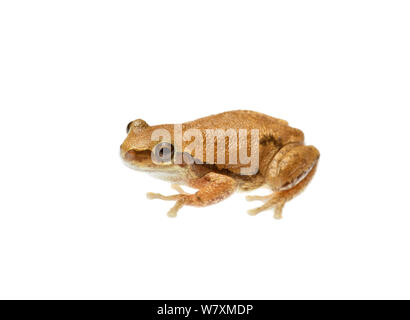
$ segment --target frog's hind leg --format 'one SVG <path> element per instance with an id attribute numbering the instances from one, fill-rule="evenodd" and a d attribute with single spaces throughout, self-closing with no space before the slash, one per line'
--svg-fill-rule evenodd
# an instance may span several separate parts
<path id="1" fill-rule="evenodd" d="M 286 190 L 276 191 L 269 195 L 265 196 L 248 196 L 245 198 L 249 201 L 257 200 L 266 201 L 263 205 L 254 209 L 249 210 L 248 213 L 251 215 L 256 215 L 261 212 L 273 208 L 274 210 L 274 218 L 278 219 L 282 219 L 282 211 L 285 204 L 293 198 L 302 192 L 309 183 L 313 177 L 315 173 L 317 165 L 315 165 L 305 178 L 297 184 L 292 188 Z"/>

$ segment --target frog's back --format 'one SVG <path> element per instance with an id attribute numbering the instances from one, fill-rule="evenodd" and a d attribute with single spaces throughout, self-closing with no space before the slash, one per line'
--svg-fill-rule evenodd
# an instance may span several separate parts
<path id="1" fill-rule="evenodd" d="M 258 112 L 246 110 L 238 110 L 232 111 L 225 112 L 218 114 L 212 115 L 192 121 L 185 123 L 188 128 L 194 128 L 201 129 L 212 128 L 229 129 L 229 128 L 236 129 L 247 128 L 254 127 L 252 128 L 271 127 L 277 125 L 288 125 L 287 121 L 275 118 Z"/>
<path id="2" fill-rule="evenodd" d="M 289 126 L 287 121 L 269 116 L 258 112 L 247 110 L 235 110 L 209 116 L 192 121 L 183 124 L 185 130 L 193 128 L 202 130 L 215 128 L 224 130 L 231 129 L 247 129 L 249 134 L 252 129 L 259 129 L 259 138 L 262 139 L 269 136 L 282 141 L 284 144 L 292 142 L 303 142 L 304 139 L 302 131 Z"/>

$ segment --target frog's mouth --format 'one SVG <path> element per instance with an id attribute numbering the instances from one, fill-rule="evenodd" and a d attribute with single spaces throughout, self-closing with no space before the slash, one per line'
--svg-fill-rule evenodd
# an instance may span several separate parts
<path id="1" fill-rule="evenodd" d="M 151 154 L 151 150 L 138 151 L 134 150 L 130 150 L 124 153 L 122 151 L 120 155 L 125 165 L 130 168 L 139 171 L 150 171 L 154 172 L 163 171 L 172 171 L 174 166 L 170 163 L 170 164 L 165 163 L 157 164 L 152 161 Z"/>
<path id="2" fill-rule="evenodd" d="M 123 157 L 124 161 L 131 163 L 132 162 L 140 163 L 144 163 L 148 162 L 149 159 L 151 159 L 151 151 L 147 150 L 141 151 L 139 151 L 132 149 L 122 154 L 122 159 Z"/>
<path id="3" fill-rule="evenodd" d="M 291 181 L 284 184 L 279 190 L 279 191 L 283 191 L 291 189 L 297 185 L 308 176 L 308 175 L 314 168 L 317 165 L 318 161 L 317 159 L 308 169 L 304 171 Z"/>

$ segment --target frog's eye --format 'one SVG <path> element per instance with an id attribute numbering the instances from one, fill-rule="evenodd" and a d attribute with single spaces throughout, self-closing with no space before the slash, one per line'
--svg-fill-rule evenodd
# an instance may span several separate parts
<path id="1" fill-rule="evenodd" d="M 126 128 L 126 133 L 128 134 L 130 130 L 133 123 L 133 121 L 132 121 L 129 123 L 128 124 Z"/>
<path id="2" fill-rule="evenodd" d="M 136 119 L 138 120 L 131 121 L 127 126 L 126 130 L 127 134 L 130 132 L 132 126 L 139 129 L 143 129 L 149 127 L 149 126 L 145 121 L 141 119 Z"/>
<path id="3" fill-rule="evenodd" d="M 153 160 L 156 162 L 170 162 L 173 157 L 174 153 L 174 147 L 171 143 L 163 142 L 156 145 L 153 154 Z"/>

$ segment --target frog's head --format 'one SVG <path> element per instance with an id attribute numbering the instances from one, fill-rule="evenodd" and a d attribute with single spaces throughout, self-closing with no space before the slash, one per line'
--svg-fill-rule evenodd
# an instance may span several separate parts
<path id="1" fill-rule="evenodd" d="M 138 119 L 129 123 L 126 130 L 128 135 L 120 147 L 120 155 L 127 165 L 137 170 L 163 172 L 171 172 L 176 171 L 178 166 L 174 165 L 172 160 L 174 151 L 174 148 L 172 144 L 172 125 L 150 126 L 142 119 Z"/>

